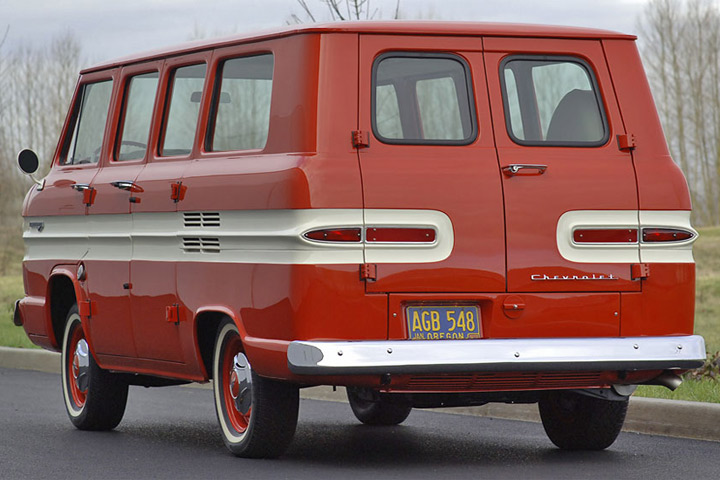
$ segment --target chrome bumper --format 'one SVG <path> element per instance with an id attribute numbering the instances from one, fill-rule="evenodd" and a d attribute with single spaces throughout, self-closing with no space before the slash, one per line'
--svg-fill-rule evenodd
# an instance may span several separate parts
<path id="1" fill-rule="evenodd" d="M 602 338 L 553 338 L 417 341 L 295 341 L 290 343 L 287 353 L 289 367 L 292 373 L 310 375 L 383 374 L 388 373 L 413 374 L 449 372 L 577 371 L 693 369 L 702 365 L 706 359 L 705 344 L 702 336 Z"/>

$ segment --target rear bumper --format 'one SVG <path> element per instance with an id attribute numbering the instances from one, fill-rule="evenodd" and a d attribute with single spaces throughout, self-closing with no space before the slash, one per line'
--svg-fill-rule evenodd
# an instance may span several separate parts
<path id="1" fill-rule="evenodd" d="M 412 374 L 454 372 L 509 372 L 642 370 L 693 369 L 703 365 L 706 358 L 704 339 L 699 335 L 667 337 L 583 338 L 556 338 L 418 341 L 295 341 L 290 343 L 287 352 L 289 369 L 297 375 L 323 375 Z"/>

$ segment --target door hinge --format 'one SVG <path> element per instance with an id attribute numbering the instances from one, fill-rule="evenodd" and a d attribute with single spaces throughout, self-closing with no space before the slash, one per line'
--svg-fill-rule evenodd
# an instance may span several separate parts
<path id="1" fill-rule="evenodd" d="M 187 190 L 187 186 L 183 185 L 182 182 L 177 182 L 172 184 L 171 185 L 171 199 L 176 203 L 184 199 Z"/>
<path id="2" fill-rule="evenodd" d="M 621 134 L 617 135 L 617 139 L 618 145 L 619 150 L 628 152 L 633 150 L 637 147 L 635 135 L 633 134 Z"/>
<path id="3" fill-rule="evenodd" d="M 82 317 L 90 319 L 95 312 L 96 314 L 96 307 L 95 303 L 90 300 L 86 300 L 78 303 L 78 314 Z"/>
<path id="4" fill-rule="evenodd" d="M 92 187 L 90 187 L 84 190 L 83 191 L 83 203 L 88 207 L 94 204 L 95 199 L 97 194 L 97 190 Z"/>
<path id="5" fill-rule="evenodd" d="M 354 130 L 356 131 L 352 131 L 352 144 L 354 148 L 365 148 L 369 147 L 369 137 L 367 132 L 358 130 Z"/>
<path id="6" fill-rule="evenodd" d="M 360 267 L 360 276 L 361 280 L 370 280 L 375 281 L 377 276 L 377 264 L 361 264 Z"/>
<path id="7" fill-rule="evenodd" d="M 171 323 L 178 325 L 180 321 L 179 304 L 174 304 L 170 306 L 166 306 L 166 320 Z"/>
<path id="8" fill-rule="evenodd" d="M 631 276 L 632 280 L 649 278 L 650 274 L 650 268 L 648 264 L 631 264 Z"/>

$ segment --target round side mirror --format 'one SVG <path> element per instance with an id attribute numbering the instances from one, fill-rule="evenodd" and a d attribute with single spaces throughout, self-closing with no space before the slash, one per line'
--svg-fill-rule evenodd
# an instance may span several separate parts
<path id="1" fill-rule="evenodd" d="M 36 172 L 39 166 L 39 161 L 36 153 L 29 149 L 24 149 L 18 153 L 18 163 L 20 168 L 24 173 L 28 174 L 32 174 Z"/>

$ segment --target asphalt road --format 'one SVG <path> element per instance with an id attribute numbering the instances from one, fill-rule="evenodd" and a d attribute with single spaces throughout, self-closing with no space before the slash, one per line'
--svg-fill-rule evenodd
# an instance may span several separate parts
<path id="1" fill-rule="evenodd" d="M 419 479 L 498 478 L 574 478 L 684 478 L 718 478 L 720 474 L 720 450 L 718 443 L 627 433 L 623 433 L 611 448 L 602 452 L 563 452 L 553 447 L 539 424 L 419 411 L 414 411 L 402 427 L 364 427 L 355 420 L 347 404 L 301 399 L 300 420 L 296 436 L 288 452 L 278 460 L 249 460 L 235 458 L 226 451 L 219 434 L 210 390 L 182 387 L 146 389 L 131 386 L 127 412 L 121 424 L 114 432 L 81 432 L 72 427 L 63 408 L 59 375 L 22 370 L 0 369 L 0 479 L 51 478 L 105 479 L 124 478 L 300 479 L 393 478 Z"/>

